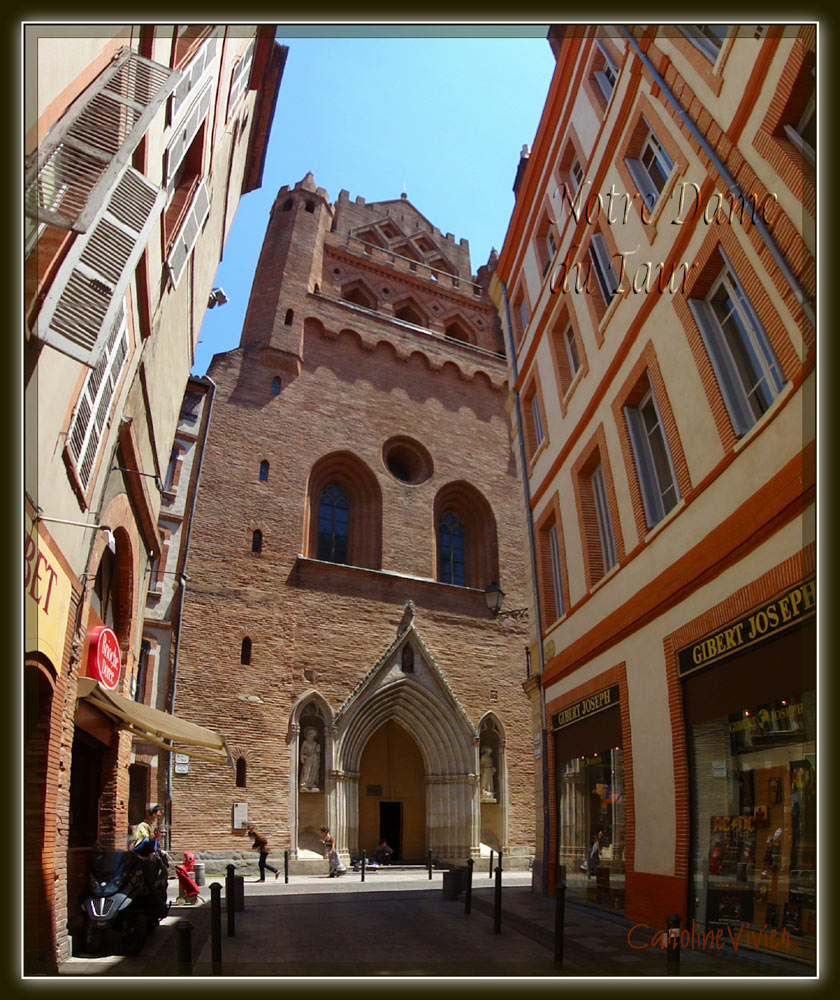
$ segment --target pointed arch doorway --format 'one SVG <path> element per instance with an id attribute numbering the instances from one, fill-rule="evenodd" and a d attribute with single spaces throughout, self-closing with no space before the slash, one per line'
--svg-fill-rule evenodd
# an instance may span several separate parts
<path id="1" fill-rule="evenodd" d="M 425 770 L 422 756 L 412 736 L 392 718 L 379 727 L 369 738 L 361 755 L 358 786 L 359 850 L 364 849 L 372 859 L 377 845 L 384 838 L 394 852 L 393 861 L 422 862 L 426 849 L 426 807 Z"/>

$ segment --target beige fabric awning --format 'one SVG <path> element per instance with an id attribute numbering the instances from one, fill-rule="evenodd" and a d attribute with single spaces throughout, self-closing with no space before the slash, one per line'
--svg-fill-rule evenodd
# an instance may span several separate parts
<path id="1" fill-rule="evenodd" d="M 216 762 L 227 761 L 232 767 L 232 760 L 223 738 L 211 730 L 119 695 L 102 687 L 93 677 L 81 677 L 78 683 L 77 698 L 83 699 L 113 719 L 120 726 L 138 737 L 168 750 L 175 750 L 174 743 L 188 747 L 191 756 Z"/>

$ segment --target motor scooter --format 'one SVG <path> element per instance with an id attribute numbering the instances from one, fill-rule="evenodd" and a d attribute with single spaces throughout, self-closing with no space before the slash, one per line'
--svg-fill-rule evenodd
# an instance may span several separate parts
<path id="1" fill-rule="evenodd" d="M 140 952 L 148 934 L 168 912 L 167 892 L 168 868 L 165 856 L 156 850 L 143 855 L 135 851 L 113 850 L 99 850 L 94 854 L 87 895 L 81 903 L 85 918 L 82 933 L 82 947 L 86 954 L 103 954 L 110 939 L 117 938 L 122 951 L 130 956 Z"/>

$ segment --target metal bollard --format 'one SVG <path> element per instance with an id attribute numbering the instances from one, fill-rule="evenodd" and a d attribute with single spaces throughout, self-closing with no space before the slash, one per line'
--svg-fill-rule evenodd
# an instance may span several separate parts
<path id="1" fill-rule="evenodd" d="M 470 857 L 467 861 L 467 871 L 465 893 L 465 914 L 469 914 L 471 911 L 471 900 L 472 878 L 474 863 L 474 859 Z"/>
<path id="2" fill-rule="evenodd" d="M 668 975 L 680 975 L 680 931 L 681 917 L 673 912 L 666 917 L 667 934 L 666 969 Z"/>
<path id="3" fill-rule="evenodd" d="M 215 882 L 210 885 L 211 897 L 211 949 L 212 975 L 220 975 L 222 967 L 221 920 L 221 893 L 222 887 L 220 883 Z"/>
<path id="4" fill-rule="evenodd" d="M 428 866 L 428 877 L 431 881 L 433 876 L 432 873 L 432 866 L 433 868 L 432 859 L 432 852 L 431 848 L 428 852 L 428 858 L 427 862 Z"/>
<path id="5" fill-rule="evenodd" d="M 229 864 L 226 869 L 227 873 L 226 878 L 225 890 L 227 919 L 227 936 L 235 936 L 235 888 L 234 884 L 235 872 L 235 865 Z"/>
<path id="6" fill-rule="evenodd" d="M 366 851 L 362 849 L 361 854 L 361 882 L 365 881 L 366 855 Z"/>
<path id="7" fill-rule="evenodd" d="M 489 864 L 488 877 L 491 878 L 493 877 L 493 864 L 494 852 L 492 848 L 490 851 L 490 860 Z"/>
<path id="8" fill-rule="evenodd" d="M 284 854 L 284 883 L 287 884 L 289 883 L 289 851 L 285 849 Z"/>
<path id="9" fill-rule="evenodd" d="M 494 933 L 501 933 L 502 873 L 501 867 L 496 868 L 495 894 L 494 903 Z"/>
<path id="10" fill-rule="evenodd" d="M 564 939 L 564 916 L 566 885 L 564 881 L 558 880 L 555 887 L 555 899 L 556 903 L 555 912 L 555 932 L 554 955 L 554 962 L 558 965 L 562 967 L 563 961 Z"/>
<path id="11" fill-rule="evenodd" d="M 178 935 L 178 957 L 179 973 L 182 975 L 192 975 L 192 959 L 191 936 L 193 928 L 193 924 L 187 920 L 179 920 L 176 926 L 176 930 Z"/>

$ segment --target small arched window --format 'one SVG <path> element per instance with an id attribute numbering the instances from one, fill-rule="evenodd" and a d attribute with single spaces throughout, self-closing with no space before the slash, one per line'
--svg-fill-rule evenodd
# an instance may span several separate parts
<path id="1" fill-rule="evenodd" d="M 315 207 L 315 203 L 311 200 L 306 202 L 305 207 L 305 211 L 308 213 L 314 213 Z"/>
<path id="2" fill-rule="evenodd" d="M 264 482 L 268 481 L 269 471 L 269 464 L 268 460 L 262 460 L 260 464 L 259 473 L 259 481 Z"/>
<path id="3" fill-rule="evenodd" d="M 280 393 L 281 389 L 281 380 L 279 376 L 274 376 L 272 383 L 272 394 L 276 395 Z"/>
<path id="4" fill-rule="evenodd" d="M 343 564 L 347 563 L 350 510 L 350 504 L 346 495 L 338 485 L 334 483 L 321 491 L 319 502 L 318 543 L 318 559 Z"/>
<path id="5" fill-rule="evenodd" d="M 246 788 L 246 781 L 247 763 L 244 757 L 241 756 L 237 758 L 236 765 L 236 787 L 242 788 Z"/>
<path id="6" fill-rule="evenodd" d="M 293 309 L 288 309 L 285 315 L 284 323 L 287 327 L 293 325 L 294 313 Z"/>
<path id="7" fill-rule="evenodd" d="M 438 525 L 439 539 L 439 581 L 460 586 L 465 586 L 464 533 L 464 529 L 462 524 L 452 512 L 448 511 L 441 517 Z"/>
<path id="8" fill-rule="evenodd" d="M 293 202 L 292 198 L 288 198 L 283 205 L 283 212 L 291 211 L 293 206 Z"/>
<path id="9" fill-rule="evenodd" d="M 250 637 L 245 637 L 242 639 L 241 648 L 240 663 L 244 665 L 250 665 L 251 661 L 252 645 L 252 641 Z"/>
<path id="10" fill-rule="evenodd" d="M 262 532 L 259 530 L 254 530 L 252 538 L 252 547 L 251 551 L 254 553 L 260 553 L 262 549 Z"/>

